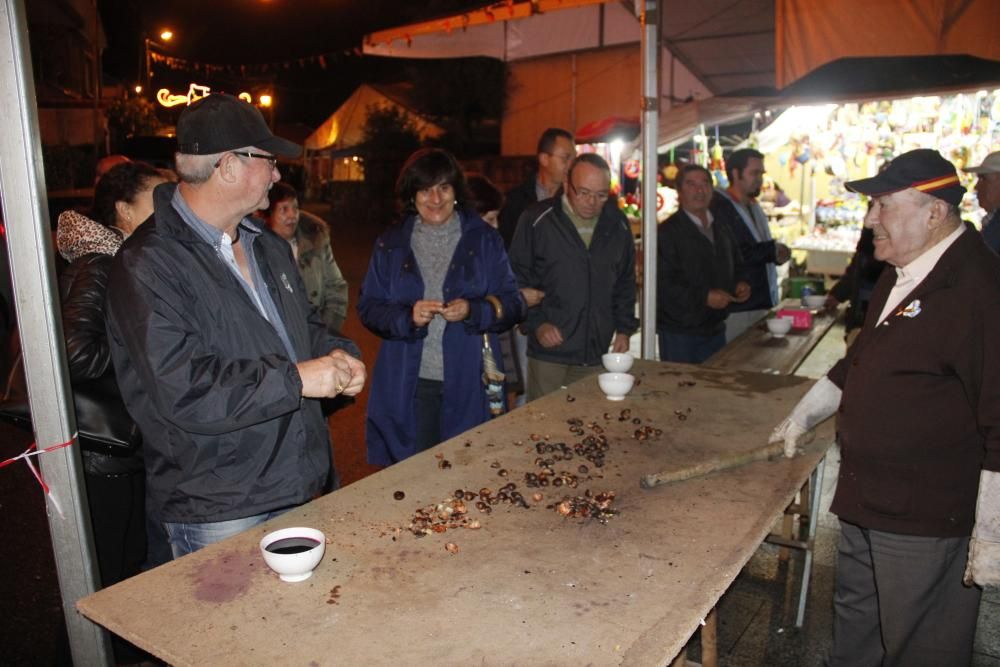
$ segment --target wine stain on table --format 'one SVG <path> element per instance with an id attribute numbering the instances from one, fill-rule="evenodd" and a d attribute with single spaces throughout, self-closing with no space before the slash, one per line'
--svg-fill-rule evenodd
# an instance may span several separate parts
<path id="1" fill-rule="evenodd" d="M 194 594 L 195 598 L 202 601 L 218 603 L 228 603 L 244 594 L 249 589 L 251 581 L 263 566 L 259 553 L 255 549 L 253 553 L 224 552 L 205 563 L 191 576 L 195 583 Z"/>

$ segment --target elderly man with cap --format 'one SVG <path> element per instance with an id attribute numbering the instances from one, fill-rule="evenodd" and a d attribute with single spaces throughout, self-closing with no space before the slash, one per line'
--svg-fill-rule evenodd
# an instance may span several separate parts
<path id="1" fill-rule="evenodd" d="M 966 172 L 976 174 L 977 178 L 975 189 L 979 205 L 986 212 L 986 216 L 982 219 L 982 235 L 988 246 L 1000 254 L 1000 151 L 989 153 L 979 166 L 965 169 Z"/>
<path id="2" fill-rule="evenodd" d="M 251 215 L 268 205 L 268 191 L 279 178 L 276 157 L 298 155 L 300 146 L 272 135 L 259 110 L 233 96 L 213 94 L 186 108 L 178 120 L 176 164 L 181 183 L 159 185 L 154 192 L 154 214 L 125 242 L 114 261 L 108 289 L 108 330 L 115 370 L 128 409 L 143 433 L 150 512 L 165 525 L 175 558 L 236 534 L 311 499 L 336 484 L 329 435 L 318 399 L 359 393 L 365 381 L 365 366 L 346 350 L 357 352 L 352 342 L 331 336 L 309 301 L 289 246 Z"/>
<path id="3" fill-rule="evenodd" d="M 861 333 L 842 359 L 806 395 L 771 437 L 784 442 L 789 456 L 809 429 L 838 412 L 838 437 L 842 458 L 832 511 L 839 516 L 841 531 L 836 576 L 834 638 L 828 665 L 966 665 L 970 662 L 980 596 L 977 585 L 1000 584 L 1000 299 L 1000 260 L 959 217 L 958 206 L 964 193 L 954 167 L 935 150 L 919 149 L 900 155 L 878 176 L 846 183 L 848 189 L 871 196 L 873 204 L 864 223 L 874 231 L 875 256 L 896 268 L 884 271 L 876 285 Z"/>

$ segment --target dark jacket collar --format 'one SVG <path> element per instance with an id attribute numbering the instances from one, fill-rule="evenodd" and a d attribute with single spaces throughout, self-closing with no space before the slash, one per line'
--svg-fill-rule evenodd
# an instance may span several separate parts
<path id="1" fill-rule="evenodd" d="M 156 223 L 157 232 L 165 236 L 174 238 L 184 243 L 208 243 L 198 235 L 173 207 L 172 201 L 177 188 L 177 183 L 163 183 L 156 187 L 153 192 L 154 208 L 153 218 Z M 244 217 L 240 223 L 240 227 L 245 227 L 252 233 L 260 234 L 264 228 L 263 222 L 249 217 Z"/>

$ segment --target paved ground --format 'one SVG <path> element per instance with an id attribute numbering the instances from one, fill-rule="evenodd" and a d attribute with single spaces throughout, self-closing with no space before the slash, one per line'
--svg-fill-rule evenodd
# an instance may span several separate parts
<path id="1" fill-rule="evenodd" d="M 831 637 L 833 567 L 838 529 L 836 518 L 828 513 L 839 457 L 834 449 L 828 458 L 811 585 L 804 626 L 800 629 L 793 627 L 802 559 L 797 553 L 786 564 L 779 561 L 776 547 L 762 546 L 718 606 L 719 627 L 718 650 L 720 664 L 729 667 L 807 667 L 820 664 Z M 0 665 L 70 665 L 61 606 L 43 504 L 38 486 L 23 464 L 0 469 L 0 568 Z M 359 230 L 347 221 L 332 221 L 335 255 L 351 286 L 351 314 L 345 327 L 347 335 L 357 341 L 368 364 L 374 363 L 379 341 L 359 323 L 353 309 L 377 229 Z M 337 467 L 345 485 L 377 470 L 365 462 L 363 419 L 368 394 L 364 391 L 356 403 L 331 417 Z M 995 590 L 983 597 L 974 663 L 975 667 L 1000 667 L 1000 592 Z M 821 375 L 843 351 L 836 331 L 832 331 L 799 372 L 814 377 Z M 0 460 L 19 453 L 29 444 L 28 436 L 0 424 Z M 699 659 L 700 652 L 696 636 L 689 646 L 689 659 Z"/>

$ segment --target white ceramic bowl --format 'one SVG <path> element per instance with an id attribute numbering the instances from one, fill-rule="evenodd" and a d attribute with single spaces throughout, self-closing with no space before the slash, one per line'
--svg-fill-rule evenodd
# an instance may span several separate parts
<path id="1" fill-rule="evenodd" d="M 634 376 L 627 373 L 617 373 L 609 372 L 598 375 L 599 386 L 609 400 L 616 401 L 624 400 L 625 395 L 630 391 L 634 383 Z"/>
<path id="2" fill-rule="evenodd" d="M 289 582 L 299 582 L 309 578 L 325 553 L 325 537 L 323 533 L 315 529 L 303 527 L 294 527 L 274 531 L 264 536 L 260 542 L 260 548 L 264 559 L 268 566 L 277 573 L 282 580 Z"/>
<path id="3" fill-rule="evenodd" d="M 778 337 L 782 337 L 788 333 L 792 327 L 793 322 L 793 318 L 789 317 L 782 317 L 778 318 L 771 318 L 766 321 L 768 329 L 773 336 Z"/>
<path id="4" fill-rule="evenodd" d="M 607 353 L 602 356 L 602 362 L 606 370 L 613 373 L 627 373 L 633 364 L 634 359 L 629 353 Z"/>
<path id="5" fill-rule="evenodd" d="M 815 309 L 823 308 L 826 301 L 826 295 L 817 295 L 813 294 L 802 297 L 802 303 L 806 308 Z"/>

